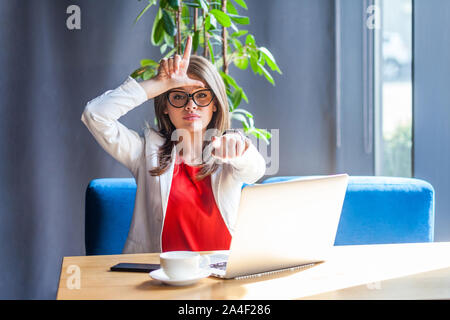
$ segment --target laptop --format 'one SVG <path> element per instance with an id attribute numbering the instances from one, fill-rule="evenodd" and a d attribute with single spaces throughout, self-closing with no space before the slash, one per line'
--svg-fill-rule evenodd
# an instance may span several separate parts
<path id="1" fill-rule="evenodd" d="M 211 275 L 219 278 L 232 279 L 259 276 L 287 270 L 293 270 L 325 261 L 334 243 L 348 183 L 348 175 L 343 173 L 338 175 L 306 177 L 299 178 L 294 180 L 247 186 L 242 190 L 235 230 L 229 250 L 217 252 L 209 255 L 210 259 Z"/>

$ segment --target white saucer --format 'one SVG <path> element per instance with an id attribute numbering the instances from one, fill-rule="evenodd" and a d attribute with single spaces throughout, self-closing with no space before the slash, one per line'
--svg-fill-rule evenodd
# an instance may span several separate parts
<path id="1" fill-rule="evenodd" d="M 201 269 L 201 271 L 195 275 L 191 277 L 183 279 L 172 279 L 167 276 L 161 268 L 156 270 L 149 273 L 149 274 L 153 279 L 158 280 L 166 284 L 174 286 L 184 286 L 193 284 L 199 280 L 208 277 L 211 273 L 210 269 Z"/>

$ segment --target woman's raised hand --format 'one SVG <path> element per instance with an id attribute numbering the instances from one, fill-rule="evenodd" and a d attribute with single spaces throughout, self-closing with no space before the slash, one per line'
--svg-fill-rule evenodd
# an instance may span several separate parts
<path id="1" fill-rule="evenodd" d="M 145 91 L 149 100 L 167 91 L 178 87 L 189 86 L 197 86 L 204 87 L 204 85 L 201 81 L 189 78 L 187 74 L 190 58 L 190 54 L 192 46 L 192 37 L 188 36 L 186 43 L 185 50 L 182 57 L 180 55 L 176 54 L 169 58 L 161 59 L 157 75 L 151 79 L 145 80 L 139 83 Z"/>
<path id="2" fill-rule="evenodd" d="M 160 65 L 155 80 L 163 81 L 166 85 L 168 90 L 178 87 L 187 86 L 204 86 L 204 84 L 200 81 L 192 79 L 188 77 L 187 72 L 189 64 L 192 45 L 192 37 L 188 36 L 186 43 L 184 52 L 182 56 L 175 54 L 169 58 L 165 58 L 160 61 Z"/>

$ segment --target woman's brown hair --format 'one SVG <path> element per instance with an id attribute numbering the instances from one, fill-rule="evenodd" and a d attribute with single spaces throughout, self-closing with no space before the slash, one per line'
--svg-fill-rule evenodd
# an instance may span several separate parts
<path id="1" fill-rule="evenodd" d="M 226 130 L 230 128 L 229 109 L 228 101 L 225 86 L 223 81 L 215 66 L 208 60 L 201 56 L 195 55 L 191 55 L 187 73 L 189 75 L 193 75 L 205 81 L 208 88 L 212 89 L 214 96 L 214 100 L 217 110 L 213 115 L 211 120 L 206 129 L 215 129 L 217 134 L 220 135 Z M 148 171 L 153 176 L 159 176 L 168 170 L 172 160 L 172 150 L 179 141 L 172 141 L 172 134 L 176 129 L 170 120 L 168 114 L 164 114 L 164 110 L 168 104 L 166 92 L 154 98 L 155 115 L 157 120 L 158 128 L 158 132 L 165 140 L 164 144 L 158 149 L 158 160 L 159 166 Z M 219 166 L 210 155 L 210 152 L 206 152 L 206 156 L 203 160 L 200 171 L 195 178 L 201 180 L 214 172 Z M 202 151 L 205 156 L 205 148 L 211 148 L 211 142 L 208 138 L 203 140 Z"/>

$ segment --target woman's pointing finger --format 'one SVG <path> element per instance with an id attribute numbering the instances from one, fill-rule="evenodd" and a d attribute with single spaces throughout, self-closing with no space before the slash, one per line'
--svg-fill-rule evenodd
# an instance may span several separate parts
<path id="1" fill-rule="evenodd" d="M 189 62 L 190 56 L 192 45 L 192 37 L 190 36 L 189 35 L 186 41 L 185 50 L 183 56 L 183 60 L 187 60 L 185 61 Z"/>

